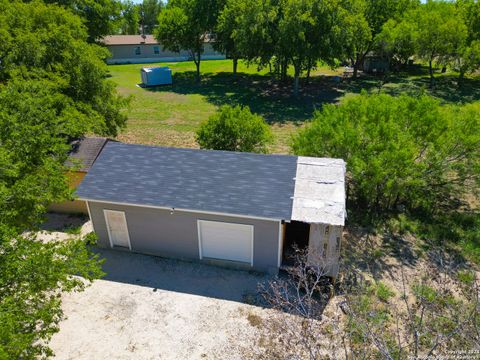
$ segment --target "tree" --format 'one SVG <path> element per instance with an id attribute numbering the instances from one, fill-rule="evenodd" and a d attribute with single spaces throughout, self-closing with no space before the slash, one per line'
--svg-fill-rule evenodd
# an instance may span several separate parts
<path id="1" fill-rule="evenodd" d="M 68 143 L 70 138 L 75 138 L 95 128 L 95 120 L 78 110 L 73 102 L 66 96 L 58 92 L 56 83 L 44 80 L 12 81 L 0 88 L 0 143 L 2 144 L 1 161 L 3 171 L 0 177 L 0 223 L 13 227 L 20 231 L 35 223 L 40 223 L 44 212 L 50 203 L 67 198 L 69 191 L 63 175 L 64 166 L 61 160 L 65 160 L 69 147 Z"/>
<path id="2" fill-rule="evenodd" d="M 162 44 L 164 49 L 176 52 L 183 50 L 188 50 L 196 66 L 196 81 L 200 82 L 200 72 L 201 56 L 204 50 L 204 43 L 208 38 L 208 34 L 214 27 L 216 17 L 215 12 L 216 7 L 214 0 L 171 0 L 165 10 L 161 10 L 158 20 L 159 24 L 154 33 L 157 40 Z"/>
<path id="3" fill-rule="evenodd" d="M 472 0 L 461 0 L 457 2 L 460 13 L 467 27 L 467 38 L 464 45 L 461 48 L 457 55 L 458 55 L 456 60 L 459 71 L 459 86 L 462 85 L 465 74 L 473 72 L 480 67 L 480 2 Z"/>
<path id="4" fill-rule="evenodd" d="M 63 312 L 61 306 L 61 292 L 81 291 L 87 286 L 88 282 L 101 276 L 100 263 L 97 255 L 92 254 L 85 246 L 84 240 L 55 241 L 43 243 L 30 236 L 23 236 L 0 229 L 0 250 L 3 254 L 0 258 L 0 359 L 26 359 L 45 358 L 53 355 L 48 343 L 54 333 L 59 332 L 58 324 L 63 318 Z"/>
<path id="5" fill-rule="evenodd" d="M 281 79 L 286 80 L 289 64 L 294 66 L 294 94 L 298 95 L 300 74 L 305 70 L 309 72 L 316 64 L 319 59 L 329 64 L 334 64 L 334 58 L 341 53 L 336 51 L 340 29 L 339 22 L 342 15 L 341 9 L 334 1 L 292 0 L 270 1 L 242 1 L 236 2 L 234 28 L 232 35 L 237 51 L 248 61 L 256 62 L 261 67 L 271 65 L 272 61 L 279 71 Z"/>
<path id="6" fill-rule="evenodd" d="M 459 0 L 456 2 L 459 11 L 464 20 L 468 30 L 467 44 L 472 42 L 476 40 L 480 40 L 480 2 L 473 0 Z"/>
<path id="7" fill-rule="evenodd" d="M 232 35 L 238 50 L 247 61 L 257 63 L 259 67 L 263 67 L 271 65 L 272 59 L 275 55 L 279 37 L 278 32 L 279 8 L 273 0 L 240 0 L 236 2 L 236 24 L 235 29 Z M 285 80 L 288 65 L 284 59 L 276 57 L 275 61 L 280 63 L 282 79 Z"/>
<path id="8" fill-rule="evenodd" d="M 158 0 L 144 0 L 140 7 L 140 12 L 142 17 L 142 21 L 143 31 L 147 34 L 154 34 L 155 29 L 158 24 L 158 17 L 164 6 L 162 1 Z"/>
<path id="9" fill-rule="evenodd" d="M 377 37 L 376 43 L 382 50 L 385 53 L 398 64 L 406 65 L 409 59 L 415 54 L 417 39 L 418 38 L 417 31 L 415 24 L 407 20 L 403 20 L 399 21 L 391 19 L 384 24 L 382 31 Z"/>
<path id="10" fill-rule="evenodd" d="M 426 4 L 421 6 L 411 14 L 411 18 L 417 26 L 417 52 L 420 57 L 429 63 L 430 85 L 434 86 L 434 81 L 433 62 L 445 64 L 452 60 L 454 56 L 461 48 L 465 42 L 467 37 L 467 28 L 463 20 L 458 11 L 452 3 L 430 1 Z"/>
<path id="11" fill-rule="evenodd" d="M 51 355 L 51 351 L 48 347 L 48 341 L 58 329 L 58 324 L 63 316 L 61 305 L 61 291 L 81 291 L 89 281 L 101 276 L 100 263 L 97 255 L 92 254 L 83 240 L 41 242 L 31 233 L 25 233 L 25 229 L 35 229 L 43 220 L 43 214 L 50 203 L 71 197 L 63 163 L 67 157 L 69 139 L 93 129 L 95 120 L 80 112 L 69 98 L 56 90 L 56 83 L 46 80 L 11 80 L 5 85 L 0 85 L 0 166 L 0 251 L 0 348 L 0 358 L 36 358 Z M 82 276 L 86 281 L 77 278 L 72 275 Z"/>
<path id="12" fill-rule="evenodd" d="M 120 33 L 123 35 L 135 35 L 139 33 L 140 15 L 139 11 L 139 7 L 130 0 L 128 0 L 122 3 L 122 8 L 120 20 Z"/>
<path id="13" fill-rule="evenodd" d="M 278 44 L 276 53 L 280 58 L 284 58 L 294 66 L 294 93 L 297 97 L 299 88 L 299 78 L 302 71 L 308 69 L 320 59 L 327 63 L 333 64 L 335 55 L 334 49 L 335 39 L 335 33 L 337 29 L 338 20 L 335 16 L 336 12 L 335 6 L 332 2 L 324 1 L 320 2 L 313 0 L 285 0 L 280 2 L 281 16 L 278 23 Z"/>
<path id="14" fill-rule="evenodd" d="M 121 6 L 119 1 L 115 0 L 45 0 L 44 3 L 58 4 L 70 9 L 77 15 L 81 17 L 84 21 L 88 31 L 88 42 L 95 42 L 107 35 L 114 33 L 115 29 L 115 23 L 120 14 Z"/>
<path id="15" fill-rule="evenodd" d="M 282 12 L 278 25 L 278 31 L 279 37 L 277 54 L 282 58 L 284 58 L 294 66 L 294 95 L 298 97 L 299 83 L 299 78 L 302 71 L 306 67 L 306 63 L 310 52 L 314 52 L 314 46 L 312 37 L 315 33 L 318 18 L 314 12 L 318 2 L 307 0 L 295 1 L 297 0 L 284 0 L 280 5 Z"/>
<path id="16" fill-rule="evenodd" d="M 356 77 L 358 70 L 363 63 L 365 57 L 369 52 L 373 50 L 377 39 L 377 35 L 381 32 L 382 26 L 390 19 L 397 19 L 409 9 L 416 6 L 418 2 L 415 0 L 367 0 L 363 1 L 354 0 L 350 1 L 346 1 L 344 6 L 352 13 L 350 20 L 347 16 L 347 23 L 353 24 L 345 29 L 347 33 L 345 46 L 348 56 L 352 62 L 354 70 L 353 76 Z"/>
<path id="17" fill-rule="evenodd" d="M 441 107 L 437 101 L 425 95 L 414 97 L 406 96 L 370 95 L 364 94 L 347 99 L 340 105 L 325 105 L 321 111 L 315 113 L 313 121 L 294 138 L 293 147 L 294 154 L 319 157 L 328 156 L 343 158 L 347 163 L 349 176 L 348 199 L 364 212 L 384 216 L 401 205 L 409 209 L 421 209 L 432 212 L 451 209 L 467 193 L 478 193 L 480 186 L 480 120 L 479 103 L 459 107 Z"/>
<path id="18" fill-rule="evenodd" d="M 101 276 L 99 257 L 91 253 L 84 240 L 41 242 L 30 232 L 37 229 L 49 204 L 71 198 L 64 166 L 71 139 L 87 133 L 94 133 L 114 136 L 127 119 L 121 112 L 126 102 L 116 94 L 114 84 L 106 79 L 107 71 L 104 61 L 108 51 L 97 45 L 87 43 L 88 33 L 81 18 L 73 14 L 72 10 L 56 5 L 47 5 L 42 2 L 23 3 L 0 0 L 0 32 L 2 39 L 0 46 L 0 252 L 0 352 L 0 358 L 42 358 L 51 355 L 47 340 L 58 330 L 58 323 L 62 319 L 61 292 L 82 290 L 90 280 Z M 74 276 L 82 276 L 86 281 Z"/>
<path id="19" fill-rule="evenodd" d="M 226 4 L 219 14 L 217 23 L 215 29 L 215 41 L 212 46 L 217 50 L 224 53 L 233 60 L 233 75 L 236 76 L 237 72 L 238 61 L 241 56 L 241 54 L 234 36 L 237 26 L 237 16 L 240 11 L 239 1 L 231 0 L 227 0 Z"/>
<path id="20" fill-rule="evenodd" d="M 248 107 L 243 108 L 239 106 L 232 107 L 228 106 L 222 106 L 219 111 L 202 124 L 198 130 L 196 135 L 196 139 L 201 148 L 207 149 L 263 153 L 267 153 L 267 146 L 272 140 L 271 130 L 262 117 L 251 113 Z"/>
<path id="21" fill-rule="evenodd" d="M 469 45 L 462 48 L 457 59 L 457 64 L 459 72 L 459 86 L 461 86 L 464 78 L 466 74 L 471 73 L 480 68 L 480 40 L 473 40 Z"/>
<path id="22" fill-rule="evenodd" d="M 107 50 L 95 44 L 87 44 L 88 35 L 81 19 L 68 10 L 54 5 L 46 5 L 42 3 L 11 3 L 5 0 L 0 0 L 0 32 L 3 36 L 0 48 L 0 81 L 7 82 L 14 78 L 27 80 L 44 79 L 50 80 L 55 84 L 50 89 L 68 97 L 78 111 L 88 116 L 95 124 L 94 131 L 98 134 L 115 136 L 120 128 L 125 125 L 126 117 L 122 110 L 126 104 L 126 100 L 117 94 L 114 83 L 107 79 L 108 70 L 103 60 L 109 55 Z"/>
<path id="23" fill-rule="evenodd" d="M 294 266 L 289 267 L 286 276 L 278 276 L 260 287 L 260 293 L 267 305 L 277 311 L 270 311 L 262 320 L 260 337 L 255 358 L 266 359 L 278 358 L 307 359 L 322 359 L 331 354 L 338 356 L 343 345 L 345 359 L 366 359 L 375 358 L 391 360 L 396 359 L 403 360 L 411 357 L 449 355 L 453 349 L 471 349 L 478 344 L 480 323 L 478 322 L 479 290 L 474 271 L 463 272 L 457 268 L 446 268 L 446 257 L 437 251 L 430 251 L 428 257 L 437 260 L 440 266 L 432 266 L 428 275 L 406 279 L 402 269 L 402 285 L 393 288 L 383 282 L 365 279 L 364 273 L 354 268 L 344 269 L 342 279 L 336 283 L 337 299 L 326 316 L 323 314 L 331 293 L 331 287 L 325 277 L 326 273 L 322 267 L 306 263 L 309 255 L 305 250 L 296 252 Z M 336 304 L 345 315 L 334 315 L 332 308 Z"/>
<path id="24" fill-rule="evenodd" d="M 353 0 L 351 1 L 345 1 L 343 6 L 347 12 L 342 20 L 343 36 L 343 43 L 341 46 L 343 52 L 353 66 L 354 70 L 353 77 L 356 78 L 358 73 L 359 68 L 362 63 L 365 56 L 372 46 L 372 30 L 365 15 L 367 6 L 367 1 L 359 0 Z"/>

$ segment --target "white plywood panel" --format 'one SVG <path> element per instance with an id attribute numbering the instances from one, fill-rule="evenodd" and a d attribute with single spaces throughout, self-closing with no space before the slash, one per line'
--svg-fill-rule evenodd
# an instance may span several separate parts
<path id="1" fill-rule="evenodd" d="M 331 202 L 336 202 L 341 203 L 345 201 L 345 192 L 344 187 L 337 184 L 323 183 L 318 181 L 306 180 L 297 181 L 298 185 L 295 189 L 295 197 L 314 200 L 320 201 Z"/>
<path id="2" fill-rule="evenodd" d="M 234 261 L 243 262 L 252 264 L 253 260 L 253 226 L 249 225 L 230 223 L 200 220 L 198 222 L 201 254 L 200 255 L 201 258 L 209 258 Z"/>
<path id="3" fill-rule="evenodd" d="M 342 232 L 342 227 L 322 224 L 310 224 L 309 247 L 307 260 L 310 265 L 315 266 L 320 266 L 326 275 L 335 277 L 338 275 L 339 267 L 339 260 Z"/>
<path id="4" fill-rule="evenodd" d="M 329 166 L 331 167 L 316 165 L 306 164 L 298 162 L 297 165 L 297 177 L 304 179 L 309 179 L 317 181 L 321 181 L 327 183 L 335 183 L 344 176 L 343 168 L 340 166 Z"/>

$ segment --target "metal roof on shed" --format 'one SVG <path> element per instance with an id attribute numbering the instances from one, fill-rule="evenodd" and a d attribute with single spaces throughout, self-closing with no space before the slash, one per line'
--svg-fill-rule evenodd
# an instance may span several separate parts
<path id="1" fill-rule="evenodd" d="M 295 187 L 291 219 L 301 221 L 308 223 L 321 223 L 335 225 L 344 225 L 346 213 L 345 204 L 345 176 L 346 168 L 345 163 L 342 159 L 323 158 L 305 157 L 299 156 L 297 162 L 297 168 L 295 180 Z"/>
<path id="2" fill-rule="evenodd" d="M 108 142 L 104 149 L 78 188 L 77 193 L 80 198 L 92 200 L 164 207 L 278 219 L 290 219 L 294 190 L 294 180 L 298 158 L 293 156 L 269 155 L 234 152 L 158 147 Z"/>

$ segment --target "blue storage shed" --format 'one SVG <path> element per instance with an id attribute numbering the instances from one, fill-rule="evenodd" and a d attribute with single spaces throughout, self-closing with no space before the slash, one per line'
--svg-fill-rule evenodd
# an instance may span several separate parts
<path id="1" fill-rule="evenodd" d="M 172 84 L 172 80 L 171 69 L 167 67 L 155 67 L 153 68 L 145 67 L 141 69 L 141 74 L 142 82 L 144 86 L 148 86 L 167 85 Z"/>

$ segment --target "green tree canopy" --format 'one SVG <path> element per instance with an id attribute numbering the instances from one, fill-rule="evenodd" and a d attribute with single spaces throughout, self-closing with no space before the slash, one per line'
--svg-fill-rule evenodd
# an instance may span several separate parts
<path id="1" fill-rule="evenodd" d="M 465 74 L 472 73 L 480 68 L 480 40 L 474 40 L 470 43 L 463 46 L 457 55 L 457 64 L 459 72 L 459 85 L 461 85 L 463 81 Z"/>
<path id="2" fill-rule="evenodd" d="M 319 59 L 326 63 L 333 64 L 335 56 L 340 55 L 340 51 L 335 52 L 335 48 L 338 48 L 338 42 L 336 38 L 340 32 L 339 26 L 340 20 L 336 15 L 341 10 L 333 1 L 297 0 L 285 0 L 280 2 L 280 6 L 281 16 L 278 23 L 278 33 L 279 35 L 276 55 L 287 60 L 294 68 L 294 94 L 297 95 L 299 86 L 299 78 L 302 71 L 308 69 L 315 64 Z"/>
<path id="3" fill-rule="evenodd" d="M 467 28 L 467 37 L 465 42 L 456 55 L 456 64 L 460 73 L 459 78 L 459 85 L 462 84 L 465 74 L 473 72 L 480 68 L 480 2 L 473 0 L 459 0 L 457 3 L 459 11 Z"/>
<path id="4" fill-rule="evenodd" d="M 80 136 L 93 128 L 95 119 L 77 109 L 74 102 L 68 97 L 59 92 L 54 82 L 43 80 L 11 81 L 6 85 L 0 86 L 0 153 L 0 166 L 2 170 L 0 174 L 0 224 L 15 228 L 19 231 L 41 221 L 41 217 L 50 203 L 68 198 L 69 192 L 65 177 L 63 176 L 64 168 L 63 163 L 66 159 L 69 139 Z"/>
<path id="5" fill-rule="evenodd" d="M 274 55 L 278 40 L 278 8 L 272 0 L 237 0 L 236 21 L 236 25 L 232 35 L 239 51 L 247 61 L 254 61 L 261 67 L 269 64 Z"/>
<path id="6" fill-rule="evenodd" d="M 384 25 L 381 33 L 377 37 L 376 42 L 378 47 L 392 59 L 397 63 L 402 64 L 406 64 L 410 58 L 416 53 L 416 46 L 418 39 L 417 29 L 414 23 L 408 20 L 402 20 L 398 21 L 390 18 Z"/>
<path id="7" fill-rule="evenodd" d="M 86 43 L 88 35 L 81 19 L 68 10 L 54 5 L 46 5 L 41 2 L 25 3 L 0 0 L 0 32 L 2 39 L 0 46 L 0 81 L 5 83 L 13 79 L 35 80 L 44 79 L 53 81 L 56 85 L 54 89 L 72 100 L 77 110 L 95 120 L 91 131 L 104 135 L 115 136 L 120 128 L 125 125 L 126 117 L 120 110 L 126 105 L 125 100 L 117 95 L 114 83 L 106 78 L 108 71 L 104 61 L 108 54 L 107 50 L 97 45 Z"/>
<path id="8" fill-rule="evenodd" d="M 364 57 L 371 48 L 373 36 L 371 27 L 366 17 L 367 5 L 367 0 L 347 0 L 343 2 L 343 7 L 345 11 L 343 18 L 341 19 L 342 33 L 342 43 L 341 47 L 343 54 L 342 58 L 347 58 L 354 67 L 354 72 L 353 76 L 357 77 L 358 69 Z"/>
<path id="9" fill-rule="evenodd" d="M 45 358 L 53 354 L 47 343 L 55 332 L 59 332 L 58 324 L 63 317 L 61 306 L 61 292 L 82 291 L 89 281 L 98 278 L 103 274 L 100 268 L 101 261 L 86 248 L 83 240 L 55 241 L 46 243 L 38 241 L 34 237 L 27 235 L 20 236 L 16 233 L 7 231 L 0 227 L 0 250 L 2 255 L 0 259 L 0 359 L 32 359 Z M 79 278 L 71 275 L 81 276 L 85 281 Z"/>
<path id="10" fill-rule="evenodd" d="M 10 80 L 6 85 L 0 85 L 0 254 L 0 345 L 0 359 L 38 358 L 52 355 L 47 342 L 58 329 L 58 323 L 62 318 L 61 291 L 75 291 L 83 289 L 87 283 L 71 275 L 78 275 L 89 281 L 102 275 L 98 257 L 88 250 L 83 240 L 41 242 L 32 234 L 23 233 L 26 229 L 35 230 L 42 221 L 47 207 L 52 201 L 61 201 L 71 196 L 63 164 L 67 157 L 69 139 L 83 134 L 95 126 L 95 119 L 79 110 L 73 100 L 59 91 L 57 82 L 42 79 L 28 80 Z"/>
<path id="11" fill-rule="evenodd" d="M 104 61 L 108 51 L 97 45 L 86 43 L 89 36 L 83 20 L 69 8 L 37 1 L 25 3 L 0 0 L 0 145 L 0 255 L 0 358 L 11 359 L 44 357 L 49 355 L 48 342 L 62 317 L 61 302 L 61 291 L 81 290 L 86 284 L 71 275 L 79 275 L 89 280 L 101 275 L 98 259 L 87 248 L 83 240 L 41 242 L 25 230 L 37 230 L 48 205 L 71 197 L 64 165 L 68 153 L 70 140 L 87 133 L 94 133 L 114 136 L 126 120 L 121 111 L 126 104 L 125 100 L 117 95 L 113 83 L 106 79 L 107 71 Z"/>
<path id="12" fill-rule="evenodd" d="M 339 157 L 346 161 L 350 179 L 349 192 L 349 199 L 358 205 L 363 211 L 379 213 L 394 210 L 398 205 L 431 210 L 452 206 L 452 200 L 459 200 L 466 192 L 479 191 L 480 181 L 480 115 L 478 103 L 461 107 L 443 107 L 433 98 L 426 96 L 411 97 L 404 95 L 397 97 L 386 95 L 363 95 L 348 98 L 340 105 L 325 105 L 322 110 L 316 113 L 312 122 L 293 139 L 293 150 L 297 155 Z"/>
<path id="13" fill-rule="evenodd" d="M 471 43 L 471 42 L 476 40 L 480 40 L 480 2 L 477 0 L 457 0 L 456 4 L 461 15 L 464 19 L 467 29 L 468 36 L 467 39 L 467 43 Z"/>
<path id="14" fill-rule="evenodd" d="M 266 153 L 267 151 L 267 146 L 273 139 L 270 128 L 262 117 L 251 113 L 249 108 L 237 106 L 233 107 L 225 105 L 221 107 L 219 111 L 202 124 L 198 130 L 196 135 L 196 139 L 201 148 L 219 150 Z"/>
<path id="15" fill-rule="evenodd" d="M 346 24 L 351 26 L 345 26 L 345 45 L 347 57 L 351 60 L 354 68 L 354 77 L 356 76 L 358 69 L 362 64 L 367 53 L 375 49 L 375 44 L 384 24 L 391 19 L 398 19 L 408 10 L 416 7 L 418 4 L 418 0 L 345 0 L 344 7 L 349 11 L 349 15 L 346 15 Z"/>
<path id="16" fill-rule="evenodd" d="M 237 16 L 240 11 L 239 1 L 235 0 L 227 0 L 225 5 L 219 14 L 215 29 L 215 41 L 213 45 L 216 50 L 224 53 L 233 59 L 233 73 L 235 77 L 237 72 L 238 59 L 242 56 L 236 40 L 235 41 L 234 34 L 237 28 Z"/>
<path id="17" fill-rule="evenodd" d="M 121 15 L 119 19 L 119 32 L 123 35 L 134 35 L 139 34 L 140 26 L 140 15 L 139 6 L 134 3 L 130 0 L 121 3 Z"/>
<path id="18" fill-rule="evenodd" d="M 115 33 L 115 23 L 120 15 L 121 5 L 118 0 L 45 0 L 42 2 L 49 4 L 55 4 L 63 6 L 82 18 L 83 21 L 87 28 L 89 42 L 94 42 L 100 40 L 103 36 Z M 39 3 L 41 0 L 33 0 L 34 3 Z"/>
<path id="19" fill-rule="evenodd" d="M 154 34 L 155 29 L 158 24 L 158 17 L 160 13 L 164 6 L 163 2 L 159 0 L 143 0 L 143 2 L 139 5 L 141 17 L 141 23 L 146 34 Z"/>
<path id="20" fill-rule="evenodd" d="M 165 9 L 161 11 L 158 20 L 159 24 L 154 33 L 155 37 L 162 45 L 164 49 L 177 52 L 181 50 L 188 50 L 196 66 L 196 80 L 200 81 L 200 72 L 201 56 L 204 50 L 204 46 L 205 42 L 208 38 L 208 33 L 214 29 L 217 9 L 215 0 L 171 0 Z"/>
<path id="21" fill-rule="evenodd" d="M 237 52 L 248 61 L 255 62 L 261 67 L 273 64 L 280 70 L 281 77 L 285 80 L 288 66 L 292 65 L 294 69 L 294 93 L 298 94 L 300 74 L 304 71 L 308 71 L 316 65 L 318 60 L 331 64 L 335 63 L 333 59 L 341 54 L 339 41 L 342 16 L 346 13 L 335 1 L 292 0 L 270 1 L 256 0 L 252 1 L 235 1 L 235 19 L 230 22 L 233 29 L 230 33 Z"/>
<path id="22" fill-rule="evenodd" d="M 458 10 L 453 3 L 438 1 L 429 1 L 411 13 L 410 17 L 417 29 L 417 55 L 429 63 L 429 69 L 431 85 L 433 86 L 434 80 L 433 66 L 434 62 L 445 64 L 452 60 L 455 54 L 461 49 L 465 42 L 467 37 L 467 28 Z"/>

